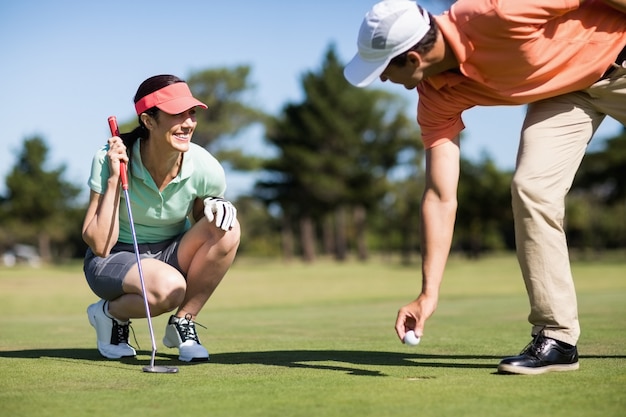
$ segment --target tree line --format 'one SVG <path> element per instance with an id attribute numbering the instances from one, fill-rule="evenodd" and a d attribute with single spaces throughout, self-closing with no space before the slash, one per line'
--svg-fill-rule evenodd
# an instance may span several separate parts
<path id="1" fill-rule="evenodd" d="M 401 261 L 408 264 L 419 257 L 419 213 L 423 183 L 423 149 L 413 111 L 401 97 L 383 90 L 354 88 L 346 82 L 342 73 L 343 65 L 331 44 L 319 69 L 306 72 L 301 79 L 303 100 L 286 103 L 278 115 L 269 115 L 249 104 L 248 95 L 253 89 L 250 66 L 209 69 L 192 74 L 186 79 L 195 96 L 209 105 L 210 111 L 199 112 L 194 141 L 210 150 L 232 171 L 241 171 L 254 176 L 255 184 L 249 195 L 238 196 L 236 201 L 243 232 L 240 253 L 259 256 L 281 256 L 286 260 L 298 258 L 310 263 L 323 256 L 342 261 L 352 256 L 365 261 L 373 254 L 400 255 Z M 25 139 L 15 165 L 6 178 L 6 194 L 0 197 L 0 254 L 18 243 L 34 244 L 44 260 L 59 260 L 83 256 L 85 248 L 80 232 L 86 202 L 78 200 L 82 188 L 64 179 L 65 166 L 46 170 L 48 148 L 44 139 L 37 136 Z M 604 143 L 604 147 L 586 155 L 567 200 L 566 227 L 571 248 L 602 250 L 626 246 L 626 131 Z M 511 172 L 498 169 L 491 159 L 477 161 L 462 159 L 454 249 L 474 258 L 487 252 L 514 249 L 510 188 Z M 266 157 L 251 154 L 245 149 L 228 147 L 228 139 L 255 125 L 263 126 L 265 143 L 272 156 Z M 132 129 L 137 121 L 131 120 L 121 126 L 122 132 Z"/>

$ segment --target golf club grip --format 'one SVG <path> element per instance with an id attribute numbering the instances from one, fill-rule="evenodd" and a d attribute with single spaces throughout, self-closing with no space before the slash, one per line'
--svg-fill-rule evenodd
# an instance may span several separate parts
<path id="1" fill-rule="evenodd" d="M 123 189 L 126 190 L 128 189 L 128 180 L 127 175 L 126 164 L 124 161 L 120 161 L 120 175 Z M 110 130 L 112 136 L 119 136 L 119 130 L 115 115 L 108 118 L 108 122 Z"/>

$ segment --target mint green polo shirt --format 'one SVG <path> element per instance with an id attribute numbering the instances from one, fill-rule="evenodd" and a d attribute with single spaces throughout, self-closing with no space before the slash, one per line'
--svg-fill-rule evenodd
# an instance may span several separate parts
<path id="1" fill-rule="evenodd" d="M 184 153 L 182 166 L 177 177 L 172 180 L 161 192 L 142 163 L 140 151 L 141 140 L 137 140 L 133 147 L 131 162 L 131 173 L 129 180 L 129 192 L 132 212 L 138 243 L 155 243 L 174 238 L 189 229 L 191 224 L 189 219 L 195 198 L 223 197 L 226 189 L 225 175 L 223 167 L 208 151 L 192 142 L 188 151 Z M 110 172 L 107 154 L 108 144 L 96 152 L 92 162 L 91 175 L 87 185 L 96 193 L 103 194 L 106 188 Z M 124 192 L 121 196 L 119 215 L 120 228 L 118 242 L 133 244 Z"/>

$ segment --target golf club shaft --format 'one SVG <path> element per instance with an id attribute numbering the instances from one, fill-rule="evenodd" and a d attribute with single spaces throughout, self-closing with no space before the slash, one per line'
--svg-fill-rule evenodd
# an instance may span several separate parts
<path id="1" fill-rule="evenodd" d="M 156 351 L 156 345 L 151 317 L 150 308 L 147 296 L 141 261 L 132 213 L 128 187 L 128 176 L 125 162 L 120 161 L 120 176 L 128 213 L 129 220 L 138 269 L 140 280 L 146 315 L 148 323 L 152 350 L 150 367 L 154 368 L 154 364 Z M 108 121 L 111 133 L 114 136 L 119 136 L 119 130 L 115 116 L 109 116 Z"/>

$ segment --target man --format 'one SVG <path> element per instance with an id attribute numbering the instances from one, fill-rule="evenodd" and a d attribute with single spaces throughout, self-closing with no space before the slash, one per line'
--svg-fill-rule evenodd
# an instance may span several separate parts
<path id="1" fill-rule="evenodd" d="M 456 194 L 459 177 L 459 134 L 464 127 L 461 117 L 462 111 L 477 105 L 508 105 L 529 104 L 522 130 L 515 173 L 511 187 L 518 257 L 529 298 L 533 341 L 517 356 L 503 359 L 497 368 L 501 373 L 532 374 L 579 369 L 577 345 L 580 334 L 576 297 L 563 227 L 564 200 L 593 133 L 607 114 L 626 125 L 626 0 L 499 0 L 460 0 L 441 16 L 434 17 L 410 0 L 388 0 L 377 4 L 366 14 L 358 36 L 358 52 L 345 68 L 344 75 L 354 86 L 365 87 L 377 78 L 417 90 L 419 95 L 418 118 L 426 151 L 426 184 L 421 207 L 422 229 L 422 291 L 416 299 L 399 310 L 396 323 L 396 333 L 401 340 L 409 329 L 422 337 L 425 323 L 437 307 L 440 286 L 451 245 L 457 205 Z"/>

